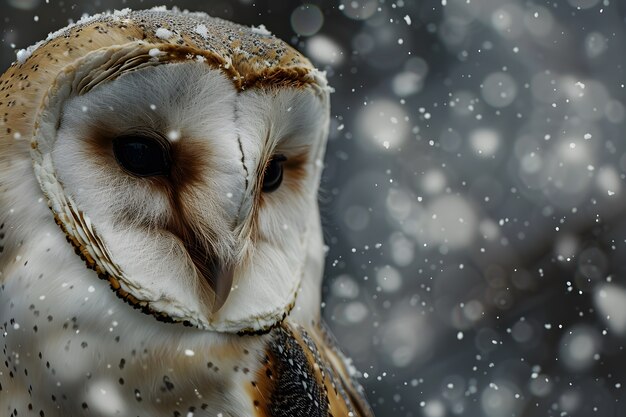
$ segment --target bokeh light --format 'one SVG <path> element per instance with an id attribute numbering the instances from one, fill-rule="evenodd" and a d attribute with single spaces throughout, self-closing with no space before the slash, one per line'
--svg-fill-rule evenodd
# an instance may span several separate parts
<path id="1" fill-rule="evenodd" d="M 300 35 L 309 36 L 316 34 L 321 28 L 323 24 L 323 16 L 321 11 L 316 5 L 310 4 L 305 4 L 295 8 L 291 15 L 291 24 L 294 31 Z"/>

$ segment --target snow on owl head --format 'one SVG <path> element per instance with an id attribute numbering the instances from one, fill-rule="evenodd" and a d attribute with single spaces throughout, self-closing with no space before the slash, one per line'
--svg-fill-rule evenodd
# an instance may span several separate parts
<path id="1" fill-rule="evenodd" d="M 123 401 L 127 393 L 133 400 L 154 388 L 162 372 L 188 368 L 170 357 L 185 351 L 185 360 L 206 361 L 216 374 L 219 362 L 230 374 L 208 375 L 190 371 L 178 386 L 204 397 L 205 409 L 234 416 L 252 415 L 241 394 L 272 398 L 281 378 L 273 378 L 273 388 L 260 388 L 257 379 L 231 385 L 272 365 L 280 375 L 288 375 L 280 359 L 290 345 L 302 361 L 329 363 L 309 371 L 317 377 L 320 397 L 313 402 L 335 415 L 368 413 L 352 384 L 351 370 L 320 329 L 320 291 L 323 263 L 321 228 L 316 200 L 329 121 L 329 89 L 324 76 L 305 57 L 263 29 L 247 28 L 202 14 L 159 8 L 147 11 L 124 11 L 88 17 L 18 54 L 18 59 L 0 79 L 0 321 L 7 332 L 5 350 L 14 360 L 11 378 L 47 378 L 46 369 L 31 368 L 46 355 L 56 360 L 56 387 L 73 384 L 102 416 L 135 410 Z M 103 376 L 92 390 L 92 376 L 108 375 L 111 361 L 126 363 L 140 350 L 146 354 L 129 376 L 139 388 L 97 400 L 98 392 L 116 392 Z M 254 400 L 254 410 L 277 416 L 284 414 Z M 33 395 L 14 388 L 12 402 Z M 53 409 L 76 415 L 71 407 L 63 409 L 56 401 Z M 329 384 L 342 405 L 334 405 Z M 81 385 L 85 374 L 91 382 Z M 0 378 L 6 388 L 5 371 Z"/>

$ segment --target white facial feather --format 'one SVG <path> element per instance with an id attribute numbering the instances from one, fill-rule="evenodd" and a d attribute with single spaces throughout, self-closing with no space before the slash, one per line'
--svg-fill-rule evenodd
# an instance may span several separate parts
<path id="1" fill-rule="evenodd" d="M 163 65 L 122 75 L 114 83 L 101 85 L 84 95 L 71 98 L 63 108 L 52 159 L 64 191 L 90 220 L 115 262 L 125 274 L 129 293 L 138 299 L 149 302 L 151 307 L 175 319 L 186 320 L 206 328 L 229 331 L 261 327 L 283 314 L 292 302 L 304 278 L 319 284 L 321 270 L 305 271 L 303 253 L 319 224 L 310 222 L 315 216 L 319 161 L 326 132 L 327 111 L 310 90 L 286 90 L 268 93 L 254 91 L 238 94 L 224 74 L 201 63 Z M 137 129 L 152 131 L 176 138 L 172 142 L 194 158 L 202 177 L 183 190 L 176 190 L 197 234 L 208 241 L 211 254 L 234 268 L 233 288 L 224 306 L 215 311 L 183 243 L 168 227 L 171 218 L 182 215 L 171 203 L 170 190 L 154 184 L 150 179 L 130 177 L 115 161 L 111 149 L 112 138 Z M 298 164 L 285 172 L 285 184 L 274 193 L 263 195 L 258 185 L 266 165 L 274 154 L 284 154 Z"/>
<path id="2" fill-rule="evenodd" d="M 189 187 L 181 197 L 193 216 L 194 228 L 213 243 L 212 249 L 220 253 L 210 254 L 226 260 L 233 260 L 235 249 L 232 226 L 243 195 L 244 174 L 235 130 L 233 111 L 236 92 L 221 71 L 208 69 L 205 64 L 191 63 L 187 64 L 169 64 L 141 70 L 122 76 L 114 83 L 103 85 L 87 94 L 70 100 L 64 109 L 53 157 L 61 183 L 80 209 L 88 216 L 118 265 L 125 273 L 131 286 L 137 287 L 134 297 L 160 306 L 167 315 L 208 323 L 210 300 L 199 297 L 202 278 L 196 276 L 194 267 L 179 237 L 167 230 L 167 224 L 172 218 L 180 215 L 172 205 L 166 188 L 156 185 L 149 179 L 132 177 L 117 164 L 111 150 L 113 138 L 136 129 L 158 132 L 164 135 L 175 131 L 180 137 L 176 142 L 195 158 L 204 178 Z"/>

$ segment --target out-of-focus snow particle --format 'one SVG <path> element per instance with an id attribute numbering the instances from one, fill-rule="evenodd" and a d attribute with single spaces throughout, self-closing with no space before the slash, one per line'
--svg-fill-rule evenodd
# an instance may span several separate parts
<path id="1" fill-rule="evenodd" d="M 369 213 L 367 209 L 361 206 L 354 205 L 348 207 L 345 212 L 345 216 L 344 217 L 346 225 L 350 230 L 355 231 L 360 231 L 366 229 L 370 222 L 370 217 Z"/>
<path id="2" fill-rule="evenodd" d="M 540 5 L 529 5 L 529 6 L 524 15 L 524 24 L 529 33 L 533 36 L 542 37 L 549 35 L 554 27 L 554 19 L 550 10 Z"/>
<path id="3" fill-rule="evenodd" d="M 594 290 L 594 301 L 599 315 L 609 327 L 611 331 L 619 335 L 626 335 L 626 289 L 620 286 L 613 284 L 603 284 L 597 286 Z"/>
<path id="4" fill-rule="evenodd" d="M 551 393 L 553 385 L 549 377 L 544 374 L 540 374 L 542 375 L 537 375 L 537 377 L 531 380 L 529 384 L 529 390 L 534 396 L 541 397 L 545 397 Z"/>
<path id="5" fill-rule="evenodd" d="M 482 87 L 482 95 L 484 100 L 490 105 L 497 108 L 501 108 L 509 106 L 515 99 L 517 94 L 517 85 L 514 80 L 509 74 L 501 72 L 495 72 L 487 76 L 483 82 Z"/>
<path id="6" fill-rule="evenodd" d="M 324 18 L 322 13 L 318 6 L 311 4 L 304 4 L 294 9 L 290 18 L 292 29 L 298 34 L 304 36 L 311 36 L 317 33 L 321 28 L 323 24 Z"/>
<path id="7" fill-rule="evenodd" d="M 463 140 L 460 134 L 455 130 L 451 128 L 446 128 L 441 134 L 439 138 L 439 142 L 442 149 L 448 152 L 457 152 Z"/>
<path id="8" fill-rule="evenodd" d="M 597 185 L 601 190 L 608 193 L 609 197 L 610 196 L 614 195 L 620 191 L 621 187 L 621 180 L 618 172 L 612 165 L 606 165 L 598 169 L 596 177 Z"/>
<path id="9" fill-rule="evenodd" d="M 544 103 L 551 103 L 560 97 L 557 87 L 557 77 L 548 71 L 542 71 L 535 74 L 531 80 L 530 87 L 534 98 Z M 580 88 L 578 88 L 579 92 Z"/>
<path id="10" fill-rule="evenodd" d="M 607 40 L 602 33 L 596 31 L 587 35 L 584 42 L 585 52 L 589 58 L 595 58 L 603 54 L 608 48 L 607 44 Z"/>
<path id="11" fill-rule="evenodd" d="M 491 22 L 493 26 L 498 32 L 502 36 L 508 39 L 517 39 L 524 33 L 523 19 L 524 13 L 521 7 L 516 4 L 510 3 L 502 6 L 494 11 L 491 16 Z"/>
<path id="12" fill-rule="evenodd" d="M 414 197 L 412 196 L 410 192 L 405 189 L 399 188 L 391 188 L 387 194 L 386 207 L 389 214 L 395 219 L 401 222 L 407 219 L 412 214 Z"/>
<path id="13" fill-rule="evenodd" d="M 474 152 L 483 157 L 490 157 L 495 155 L 500 145 L 500 136 L 495 130 L 487 128 L 480 128 L 470 133 L 470 143 Z"/>
<path id="14" fill-rule="evenodd" d="M 566 260 L 571 258 L 575 256 L 578 250 L 579 246 L 579 242 L 577 238 L 573 235 L 568 234 L 564 234 L 559 237 L 556 243 L 555 251 L 558 259 L 561 260 Z"/>
<path id="15" fill-rule="evenodd" d="M 353 324 L 362 322 L 369 314 L 369 310 L 362 302 L 358 301 L 352 301 L 345 306 L 344 312 L 345 318 L 347 322 Z"/>
<path id="16" fill-rule="evenodd" d="M 422 189 L 430 194 L 437 194 L 443 191 L 447 184 L 447 180 L 445 174 L 441 170 L 437 169 L 431 169 L 425 173 L 421 181 L 421 185 Z"/>
<path id="17" fill-rule="evenodd" d="M 483 392 L 481 396 L 481 405 L 485 416 L 490 417 L 496 417 L 517 415 L 521 404 L 517 401 L 516 401 L 514 393 L 521 391 L 510 382 L 508 381 L 498 381 L 495 383 L 491 383 Z"/>
<path id="18" fill-rule="evenodd" d="M 423 405 L 423 412 L 425 417 L 444 417 L 446 414 L 446 410 L 444 404 L 439 400 L 430 400 Z"/>
<path id="19" fill-rule="evenodd" d="M 583 90 L 576 86 L 577 79 L 570 77 L 564 77 L 560 79 L 561 88 L 568 96 L 573 109 L 577 112 L 580 117 L 589 120 L 596 121 L 604 118 L 604 111 L 602 111 L 611 99 L 611 95 L 606 86 L 597 79 L 585 80 L 585 89 Z"/>
<path id="20" fill-rule="evenodd" d="M 344 59 L 344 55 L 342 47 L 332 39 L 324 35 L 319 34 L 310 38 L 306 43 L 306 53 L 316 64 L 336 66 L 341 64 Z"/>
<path id="21" fill-rule="evenodd" d="M 520 167 L 522 172 L 522 176 L 528 175 L 532 177 L 532 175 L 538 173 L 541 169 L 543 165 L 543 160 L 539 153 L 532 152 L 523 156 L 520 161 Z M 524 180 L 526 178 L 521 178 Z"/>
<path id="22" fill-rule="evenodd" d="M 465 303 L 462 311 L 464 315 L 468 320 L 473 321 L 479 321 L 482 316 L 484 312 L 484 306 L 480 301 L 476 300 L 470 300 L 469 302 Z"/>
<path id="23" fill-rule="evenodd" d="M 445 386 L 445 390 L 443 392 L 443 397 L 447 400 L 451 402 L 455 402 L 462 399 L 466 393 L 466 382 L 464 377 L 460 375 L 448 375 L 444 380 L 443 385 Z"/>
<path id="24" fill-rule="evenodd" d="M 341 0 L 340 9 L 346 16 L 352 19 L 359 20 L 365 20 L 371 17 L 376 11 L 378 7 L 378 0 Z"/>
<path id="25" fill-rule="evenodd" d="M 568 0 L 568 3 L 573 7 L 579 9 L 586 9 L 591 8 L 597 5 L 600 1 L 601 0 Z"/>
<path id="26" fill-rule="evenodd" d="M 409 96 L 418 92 L 422 89 L 423 84 L 422 79 L 419 75 L 409 71 L 405 71 L 398 74 L 393 78 L 392 83 L 392 88 L 395 94 L 400 97 L 404 97 Z"/>
<path id="27" fill-rule="evenodd" d="M 406 71 L 412 72 L 419 76 L 423 79 L 427 76 L 429 68 L 428 67 L 428 63 L 423 58 L 414 56 L 410 58 L 405 62 L 404 67 Z"/>
<path id="28" fill-rule="evenodd" d="M 344 275 L 340 275 L 333 280 L 331 286 L 331 292 L 334 297 L 349 299 L 354 299 L 359 296 L 360 288 L 359 286 L 352 277 L 346 274 L 342 274 Z"/>
<path id="29" fill-rule="evenodd" d="M 8 0 L 8 2 L 9 6 L 22 10 L 32 10 L 36 8 L 39 4 L 41 0 Z"/>
<path id="30" fill-rule="evenodd" d="M 434 330 L 433 324 L 428 316 L 420 315 L 416 315 L 414 309 L 402 304 L 398 304 L 389 314 L 391 318 L 380 327 L 380 338 L 383 350 L 395 367 L 407 367 L 429 358 L 432 353 Z"/>
<path id="31" fill-rule="evenodd" d="M 395 149 L 399 147 L 407 140 L 407 136 L 409 132 L 409 125 L 406 120 L 408 116 L 404 108 L 398 104 L 389 100 L 381 99 L 361 108 L 356 117 L 356 125 L 360 135 L 369 141 L 358 141 L 375 149 L 385 148 L 385 142 L 388 148 Z M 395 124 L 393 120 L 397 121 Z"/>
<path id="32" fill-rule="evenodd" d="M 578 325 L 565 332 L 560 342 L 560 352 L 559 357 L 564 365 L 572 371 L 582 371 L 589 368 L 593 363 L 595 354 L 599 351 L 600 345 L 600 339 L 598 333 L 595 329 L 585 325 Z"/>
<path id="33" fill-rule="evenodd" d="M 413 241 L 404 236 L 404 234 L 399 232 L 394 232 L 390 238 L 391 256 L 396 265 L 402 267 L 409 266 L 413 262 L 415 254 L 415 245 Z M 404 224 L 410 223 L 409 221 Z"/>
<path id="34" fill-rule="evenodd" d="M 431 244 L 444 245 L 450 249 L 456 249 L 464 247 L 472 242 L 474 239 L 477 226 L 477 220 L 475 211 L 465 198 L 455 195 L 445 195 L 435 198 L 427 208 L 427 218 L 431 218 L 425 226 L 425 232 L 420 238 Z"/>
<path id="35" fill-rule="evenodd" d="M 376 275 L 376 279 L 377 283 L 381 288 L 384 292 L 391 293 L 397 292 L 401 288 L 402 284 L 402 277 L 398 270 L 393 267 L 389 266 L 385 266 L 377 271 Z"/>
<path id="36" fill-rule="evenodd" d="M 571 415 L 575 414 L 582 404 L 583 400 L 582 400 L 581 396 L 584 395 L 584 391 L 572 389 L 561 394 L 559 400 L 559 404 L 560 409 L 564 411 L 567 415 Z"/>
<path id="37" fill-rule="evenodd" d="M 616 100 L 609 100 L 605 106 L 605 116 L 609 122 L 616 124 L 622 123 L 625 118 L 625 113 L 624 105 L 620 101 Z"/>
<path id="38" fill-rule="evenodd" d="M 478 99 L 473 93 L 469 91 L 461 90 L 453 93 L 449 102 L 449 106 L 453 109 L 454 113 L 459 116 L 468 116 L 475 112 Z"/>
<path id="39" fill-rule="evenodd" d="M 489 241 L 495 241 L 500 235 L 500 231 L 497 225 L 493 220 L 489 219 L 485 219 L 480 222 L 479 230 L 483 238 Z"/>
<path id="40" fill-rule="evenodd" d="M 519 321 L 512 327 L 512 337 L 516 342 L 521 343 L 526 343 L 532 340 L 532 336 L 534 335 L 534 331 L 532 326 L 526 321 Z"/>
<path id="41" fill-rule="evenodd" d="M 363 32 L 355 35 L 352 39 L 352 49 L 357 52 L 361 54 L 367 54 L 373 51 L 375 46 L 375 41 L 373 37 L 367 32 Z"/>

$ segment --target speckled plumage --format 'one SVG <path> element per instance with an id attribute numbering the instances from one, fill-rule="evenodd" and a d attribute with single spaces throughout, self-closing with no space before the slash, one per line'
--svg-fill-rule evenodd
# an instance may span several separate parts
<path id="1" fill-rule="evenodd" d="M 319 310 L 323 252 L 316 196 L 328 124 L 328 88 L 324 77 L 302 55 L 264 30 L 247 28 L 202 14 L 158 9 L 134 12 L 128 10 L 86 18 L 18 54 L 18 59 L 0 79 L 0 319 L 4 364 L 0 366 L 0 414 L 15 416 L 257 416 L 371 416 L 353 370 L 324 329 Z M 112 140 L 129 131 L 158 133 L 171 143 L 173 171 L 167 177 L 137 178 L 120 169 L 112 152 Z M 278 154 L 285 156 L 283 186 L 268 195 L 261 188 L 268 162 Z"/>

